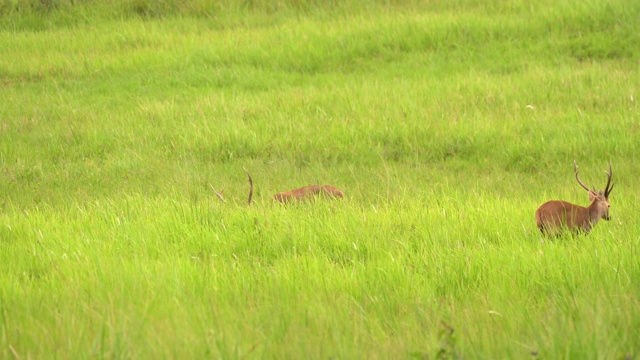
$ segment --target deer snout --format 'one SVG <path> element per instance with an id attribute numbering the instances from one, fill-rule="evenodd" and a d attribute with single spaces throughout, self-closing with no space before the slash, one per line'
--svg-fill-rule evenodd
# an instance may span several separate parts
<path id="1" fill-rule="evenodd" d="M 610 211 L 610 205 L 607 200 L 607 206 L 606 210 L 604 214 L 604 218 L 606 221 L 610 221 L 611 220 Z"/>

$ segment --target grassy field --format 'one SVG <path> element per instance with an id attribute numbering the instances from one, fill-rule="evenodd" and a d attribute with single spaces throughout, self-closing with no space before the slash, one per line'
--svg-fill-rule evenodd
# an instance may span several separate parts
<path id="1" fill-rule="evenodd" d="M 114 0 L 109 2 L 0 0 L 0 358 L 128 358 L 545 359 L 640 359 L 640 237 L 638 181 L 640 177 L 640 59 L 640 2 L 626 0 L 460 1 L 242 1 Z M 588 236 L 543 239 L 535 225 L 534 210 L 546 200 L 562 199 L 586 206 L 588 198 L 573 177 L 574 158 L 584 181 L 603 189 L 610 161 L 616 186 L 611 196 L 611 222 L 601 221 Z M 345 199 L 280 206 L 271 201 L 272 194 L 312 183 L 328 183 L 345 191 Z M 254 204 L 247 206 L 248 185 L 243 166 L 252 174 L 255 185 Z M 224 193 L 226 204 L 217 199 L 209 185 Z"/>

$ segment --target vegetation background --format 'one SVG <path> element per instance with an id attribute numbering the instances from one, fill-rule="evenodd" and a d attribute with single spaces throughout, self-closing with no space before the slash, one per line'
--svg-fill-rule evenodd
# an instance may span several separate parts
<path id="1" fill-rule="evenodd" d="M 0 358 L 517 358 L 632 359 L 640 357 L 640 226 L 638 222 L 640 41 L 640 2 L 624 0 L 471 0 L 221 1 L 187 0 L 0 0 Z M 589 236 L 543 239 L 535 225 L 533 211 L 545 201 L 559 198 L 586 206 L 588 197 L 573 178 L 572 160 L 577 160 L 583 180 L 602 189 L 608 162 L 613 167 L 612 221 L 599 223 Z M 330 183 L 346 192 L 343 201 L 306 203 L 283 207 L 270 201 L 274 193 L 314 183 Z M 246 167 L 255 181 L 255 204 L 247 206 Z M 218 202 L 209 185 L 224 193 L 228 203 Z"/>

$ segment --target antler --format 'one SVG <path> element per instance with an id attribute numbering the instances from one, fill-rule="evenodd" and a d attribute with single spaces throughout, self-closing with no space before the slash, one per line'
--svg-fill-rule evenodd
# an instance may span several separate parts
<path id="1" fill-rule="evenodd" d="M 243 166 L 243 169 L 247 175 L 248 177 L 248 181 L 250 185 L 250 188 L 248 198 L 248 205 L 252 205 L 251 204 L 253 193 L 253 183 L 252 178 L 248 171 Z"/>
<path id="2" fill-rule="evenodd" d="M 226 203 L 226 201 L 221 193 L 216 190 L 212 185 L 210 182 L 209 185 L 217 197 L 224 203 Z"/>
<path id="3" fill-rule="evenodd" d="M 596 191 L 589 188 L 579 179 L 578 174 L 578 169 L 575 160 L 574 161 L 574 168 L 575 176 L 577 181 L 583 188 L 589 192 L 594 193 L 596 193 Z"/>
<path id="4" fill-rule="evenodd" d="M 604 172 L 608 175 L 608 179 L 607 184 L 604 191 L 605 197 L 605 198 L 609 198 L 608 197 L 611 192 L 615 184 L 612 184 L 611 185 L 612 173 L 611 165 L 609 162 L 609 172 Z"/>

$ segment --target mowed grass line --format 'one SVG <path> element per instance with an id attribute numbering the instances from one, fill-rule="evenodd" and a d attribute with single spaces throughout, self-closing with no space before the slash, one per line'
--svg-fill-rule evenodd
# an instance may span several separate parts
<path id="1" fill-rule="evenodd" d="M 519 358 L 533 356 L 556 358 L 634 358 L 640 350 L 636 334 L 639 327 L 637 191 L 637 119 L 637 6 L 618 1 L 554 2 L 535 7 L 498 2 L 420 3 L 364 10 L 360 3 L 332 11 L 280 1 L 277 8 L 240 8 L 223 18 L 142 4 L 136 14 L 112 12 L 100 15 L 82 6 L 3 18 L 0 44 L 10 55 L 0 57 L 2 89 L 0 159 L 2 166 L 0 228 L 0 353 L 2 357 L 261 358 Z M 600 222 L 588 237 L 543 240 L 534 224 L 533 211 L 543 202 L 555 197 L 586 205 L 586 196 L 573 179 L 571 160 L 577 159 L 584 180 L 601 188 L 607 161 L 613 162 L 612 222 Z M 346 191 L 345 200 L 282 207 L 270 201 L 273 193 L 316 182 L 328 182 Z M 246 206 L 247 185 L 243 167 L 250 169 L 256 183 L 256 203 Z M 227 205 L 214 198 L 208 183 L 225 193 Z"/>

